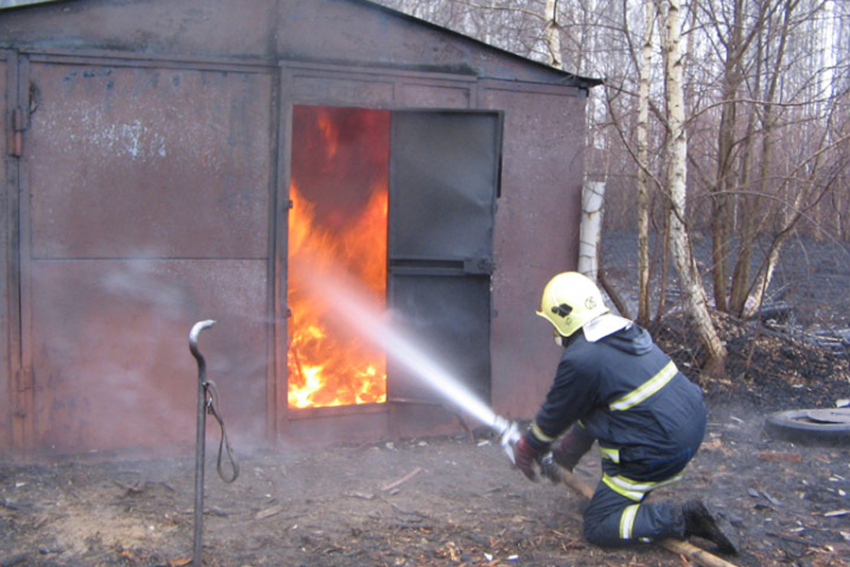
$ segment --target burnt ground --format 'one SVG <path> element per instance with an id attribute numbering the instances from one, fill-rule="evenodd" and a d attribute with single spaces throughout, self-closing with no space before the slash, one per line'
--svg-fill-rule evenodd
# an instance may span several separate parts
<path id="1" fill-rule="evenodd" d="M 607 551 L 587 544 L 581 536 L 581 500 L 565 487 L 544 481 L 532 483 L 511 467 L 497 444 L 488 438 L 462 436 L 329 448 L 313 452 L 298 450 L 242 456 L 242 475 L 232 484 L 221 483 L 210 461 L 207 470 L 203 563 L 210 566 L 511 566 L 678 566 L 690 564 L 675 554 L 649 546 Z M 186 460 L 57 463 L 0 467 L 0 563 L 40 566 L 142 566 L 186 564 L 192 556 L 194 462 Z M 697 494 L 704 496 L 737 527 L 741 541 L 741 556 L 726 559 L 738 566 L 847 566 L 850 555 L 850 447 L 805 446 L 768 438 L 763 431 L 763 416 L 756 410 L 712 403 L 708 436 L 682 483 L 650 496 L 682 501 Z M 581 479 L 593 483 L 600 473 L 596 455 L 587 455 L 576 471 Z M 780 386 L 776 395 L 786 396 L 786 387 Z"/>
<path id="2" fill-rule="evenodd" d="M 217 567 L 304 566 L 679 566 L 692 564 L 676 554 L 647 545 L 618 550 L 601 550 L 582 540 L 580 499 L 562 485 L 529 482 L 512 468 L 496 442 L 483 432 L 467 435 L 307 450 L 303 448 L 240 455 L 242 474 L 232 485 L 218 481 L 212 459 L 207 464 L 204 565 Z M 736 526 L 742 554 L 725 559 L 736 566 L 850 566 L 850 445 L 826 446 L 773 439 L 764 430 L 765 417 L 776 410 L 833 407 L 838 399 L 850 397 L 850 372 L 846 353 L 819 347 L 763 326 L 718 316 L 718 324 L 731 352 L 726 377 L 703 383 L 710 411 L 706 440 L 680 485 L 660 490 L 650 498 L 683 501 L 696 495 L 704 496 Z M 0 464 L 0 565 L 126 567 L 187 564 L 192 558 L 194 459 L 98 462 L 80 459 L 26 465 Z M 658 340 L 686 370 L 699 354 L 679 317 L 672 315 L 653 328 Z M 599 475 L 598 457 L 592 452 L 577 468 L 579 478 L 594 484 Z M 846 317 L 846 277 L 838 291 L 830 287 L 832 311 Z"/>

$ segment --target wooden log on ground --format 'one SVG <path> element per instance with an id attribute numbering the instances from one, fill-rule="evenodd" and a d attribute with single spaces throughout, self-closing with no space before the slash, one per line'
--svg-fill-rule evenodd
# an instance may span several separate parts
<path id="1" fill-rule="evenodd" d="M 684 541 L 673 539 L 667 539 L 655 542 L 655 544 L 674 553 L 680 554 L 704 567 L 736 567 L 735 565 L 694 545 Z M 562 482 L 582 497 L 589 499 L 593 496 L 594 492 L 593 488 L 579 479 L 575 475 L 559 466 L 553 464 L 546 473 L 556 473 Z"/>

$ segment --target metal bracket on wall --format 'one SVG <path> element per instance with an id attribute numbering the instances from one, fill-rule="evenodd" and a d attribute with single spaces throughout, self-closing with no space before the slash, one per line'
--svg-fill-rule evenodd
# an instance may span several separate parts
<path id="1" fill-rule="evenodd" d="M 33 390 L 33 373 L 31 367 L 25 367 L 17 370 L 15 374 L 15 389 L 17 396 L 15 396 L 15 408 L 14 415 L 16 418 L 23 419 L 28 415 L 30 408 L 29 400 L 26 399 L 26 394 Z"/>
<path id="2" fill-rule="evenodd" d="M 16 373 L 16 385 L 18 393 L 33 389 L 33 373 L 31 367 L 26 367 L 24 368 L 20 368 Z"/>
<path id="3" fill-rule="evenodd" d="M 496 266 L 494 261 L 488 258 L 478 257 L 480 258 L 468 258 L 464 260 L 464 273 L 478 275 L 493 274 L 495 270 Z"/>
<path id="4" fill-rule="evenodd" d="M 11 128 L 13 135 L 12 143 L 9 146 L 9 155 L 16 157 L 21 157 L 23 150 L 23 132 L 29 127 L 29 113 L 24 109 L 20 107 L 15 107 L 11 114 Z"/>

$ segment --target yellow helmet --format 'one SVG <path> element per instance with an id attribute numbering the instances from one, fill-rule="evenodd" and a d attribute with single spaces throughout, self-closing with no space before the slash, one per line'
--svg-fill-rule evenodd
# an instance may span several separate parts
<path id="1" fill-rule="evenodd" d="M 605 304 L 601 293 L 597 286 L 587 277 L 577 272 L 565 272 L 557 275 L 549 281 L 544 290 L 537 315 L 541 316 L 550 321 L 560 335 L 569 337 L 587 323 L 599 316 L 610 312 Z"/>

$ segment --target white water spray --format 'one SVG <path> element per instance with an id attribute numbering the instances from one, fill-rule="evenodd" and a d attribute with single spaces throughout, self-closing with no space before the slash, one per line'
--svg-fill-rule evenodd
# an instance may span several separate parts
<path id="1" fill-rule="evenodd" d="M 338 274 L 319 275 L 316 270 L 310 271 L 309 282 L 314 291 L 320 292 L 323 298 L 333 298 L 333 303 L 340 306 L 333 313 L 344 318 L 355 330 L 368 338 L 394 357 L 418 378 L 482 423 L 503 436 L 513 424 L 495 413 L 492 409 L 469 390 L 448 370 L 438 363 L 434 355 L 425 351 L 387 320 L 386 313 L 363 296 L 355 292 L 355 283 L 345 283 L 345 279 Z"/>

